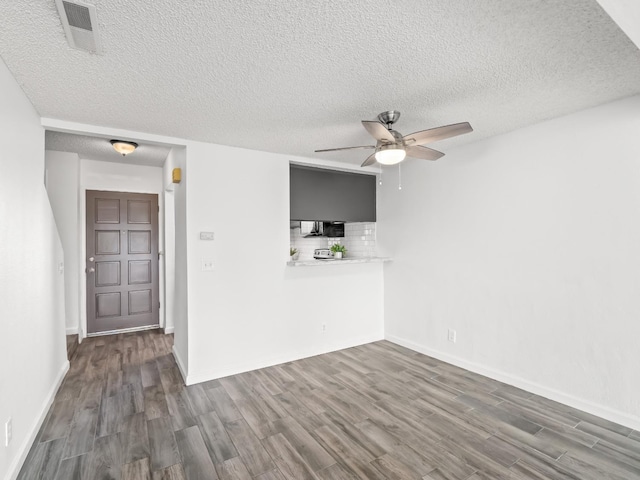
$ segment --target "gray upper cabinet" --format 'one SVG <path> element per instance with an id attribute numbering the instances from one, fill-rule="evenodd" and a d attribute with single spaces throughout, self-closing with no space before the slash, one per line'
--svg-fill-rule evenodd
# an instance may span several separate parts
<path id="1" fill-rule="evenodd" d="M 375 175 L 361 174 L 296 165 L 290 164 L 290 220 L 313 221 L 376 222 L 376 179 Z"/>

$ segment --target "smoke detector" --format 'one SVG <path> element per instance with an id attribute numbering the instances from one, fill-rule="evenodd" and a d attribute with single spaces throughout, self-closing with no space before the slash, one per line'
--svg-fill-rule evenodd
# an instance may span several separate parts
<path id="1" fill-rule="evenodd" d="M 98 24 L 97 19 L 96 9 L 94 5 L 87 4 L 81 1 L 55 0 L 68 43 L 73 48 L 87 51 L 98 54 L 102 54 L 102 47 L 97 29 Z"/>

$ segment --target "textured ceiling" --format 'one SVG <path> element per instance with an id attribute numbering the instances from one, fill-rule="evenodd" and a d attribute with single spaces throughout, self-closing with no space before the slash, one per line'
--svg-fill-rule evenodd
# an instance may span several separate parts
<path id="1" fill-rule="evenodd" d="M 42 116 L 262 150 L 358 163 L 366 156 L 361 151 L 314 155 L 313 149 L 363 144 L 371 141 L 358 121 L 373 118 L 381 111 L 395 108 L 403 113 L 396 129 L 403 133 L 469 120 L 476 132 L 432 145 L 441 150 L 640 92 L 640 52 L 594 0 L 376 0 L 301 2 L 278 0 L 233 1 L 117 0 L 91 0 L 96 6 L 105 55 L 99 56 L 69 48 L 53 0 L 1 1 L 0 54 Z"/>
<path id="2" fill-rule="evenodd" d="M 103 138 L 66 133 L 47 131 L 45 135 L 45 149 L 52 150 L 77 153 L 79 158 L 117 163 L 123 163 L 135 165 L 158 166 L 163 166 L 171 147 L 139 143 L 139 147 L 132 153 L 124 157 L 116 152 L 109 142 L 110 138 Z"/>

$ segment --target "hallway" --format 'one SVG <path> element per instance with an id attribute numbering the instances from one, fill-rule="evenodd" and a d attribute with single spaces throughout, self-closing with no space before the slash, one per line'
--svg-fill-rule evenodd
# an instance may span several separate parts
<path id="1" fill-rule="evenodd" d="M 179 393 L 190 394 L 184 386 L 171 352 L 173 336 L 162 334 L 160 330 L 150 330 L 144 332 L 87 338 L 79 346 L 67 374 L 18 478 L 22 480 L 39 478 L 50 479 L 80 479 L 121 478 L 139 478 L 148 478 L 143 472 L 149 469 L 148 460 L 151 453 L 148 429 L 162 437 L 173 436 L 169 418 L 168 402 L 181 402 Z M 157 468 L 160 478 L 181 478 L 182 470 L 173 464 L 180 462 L 176 448 L 170 452 L 162 452 L 164 461 L 170 469 Z"/>

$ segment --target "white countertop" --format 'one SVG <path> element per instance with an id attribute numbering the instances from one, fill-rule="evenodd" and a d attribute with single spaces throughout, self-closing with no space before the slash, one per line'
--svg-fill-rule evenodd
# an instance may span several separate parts
<path id="1" fill-rule="evenodd" d="M 391 258 L 385 257 L 356 257 L 352 258 L 348 257 L 341 259 L 334 259 L 318 260 L 314 259 L 291 261 L 287 262 L 287 266 L 295 267 L 304 266 L 315 266 L 338 265 L 350 264 L 371 263 L 377 263 L 391 261 Z"/>

